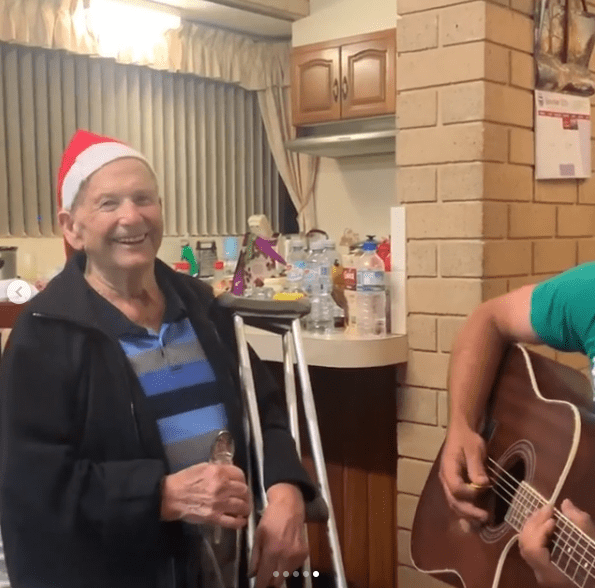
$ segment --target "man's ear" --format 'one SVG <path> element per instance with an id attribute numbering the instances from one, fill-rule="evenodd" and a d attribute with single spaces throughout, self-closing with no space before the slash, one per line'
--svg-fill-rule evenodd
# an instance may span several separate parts
<path id="1" fill-rule="evenodd" d="M 70 211 L 63 209 L 58 212 L 58 220 L 64 236 L 64 238 L 71 247 L 76 250 L 83 250 L 83 241 L 80 229 L 73 217 Z"/>

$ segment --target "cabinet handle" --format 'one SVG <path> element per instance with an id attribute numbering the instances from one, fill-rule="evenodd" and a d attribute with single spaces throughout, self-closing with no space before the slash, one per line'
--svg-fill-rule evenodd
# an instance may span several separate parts
<path id="1" fill-rule="evenodd" d="M 343 77 L 342 88 L 343 91 L 342 96 L 345 101 L 346 100 L 348 95 L 348 82 L 346 76 Z"/>
<path id="2" fill-rule="evenodd" d="M 339 97 L 339 83 L 337 78 L 335 78 L 332 89 L 332 94 L 335 102 L 337 102 Z"/>

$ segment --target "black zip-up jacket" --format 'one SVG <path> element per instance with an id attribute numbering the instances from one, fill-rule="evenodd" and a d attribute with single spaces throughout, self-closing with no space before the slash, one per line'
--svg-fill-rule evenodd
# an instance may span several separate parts
<path id="1" fill-rule="evenodd" d="M 167 460 L 155 420 L 149 413 L 140 383 L 120 345 L 101 321 L 91 298 L 96 295 L 84 279 L 85 254 L 79 253 L 71 258 L 61 273 L 24 308 L 11 334 L 9 346 L 0 363 L 0 415 L 1 419 L 0 522 L 8 571 L 12 588 L 191 588 L 187 567 L 196 546 L 181 522 L 160 521 L 160 482 L 168 472 Z M 219 306 L 209 287 L 196 279 L 177 273 L 156 259 L 155 270 L 158 284 L 167 283 L 176 291 L 185 306 L 190 321 L 215 372 L 237 446 L 236 463 L 245 470 L 246 450 L 243 440 L 236 346 L 231 315 Z M 288 428 L 284 399 L 263 364 L 252 354 L 264 439 L 266 488 L 278 482 L 292 482 L 300 487 L 307 501 L 314 497 L 315 489 L 300 463 Z"/>

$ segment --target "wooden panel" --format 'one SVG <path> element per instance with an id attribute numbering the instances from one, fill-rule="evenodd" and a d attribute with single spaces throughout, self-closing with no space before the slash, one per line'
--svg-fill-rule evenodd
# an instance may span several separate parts
<path id="1" fill-rule="evenodd" d="M 341 114 L 342 118 L 366 117 L 395 112 L 395 73 L 396 35 L 394 30 L 370 35 L 370 39 L 356 43 L 343 45 L 341 49 L 341 89 L 342 99 Z"/>
<path id="2" fill-rule="evenodd" d="M 347 579 L 350 588 L 386 588 L 396 586 L 396 466 L 397 462 L 396 439 L 396 369 L 390 367 L 358 369 L 310 368 L 310 372 L 326 466 Z M 321 571 L 316 587 L 335 586 L 329 578 L 332 567 L 329 545 L 324 525 L 309 525 L 312 569 Z M 314 469 L 301 418 L 304 467 L 313 475 Z M 280 363 L 268 363 L 281 383 L 283 377 Z"/>
<path id="3" fill-rule="evenodd" d="M 341 113 L 340 100 L 340 93 L 339 50 L 335 48 L 313 51 L 307 51 L 297 50 L 292 53 L 292 76 L 291 80 L 292 114 L 294 125 L 298 125 L 339 119 Z"/>

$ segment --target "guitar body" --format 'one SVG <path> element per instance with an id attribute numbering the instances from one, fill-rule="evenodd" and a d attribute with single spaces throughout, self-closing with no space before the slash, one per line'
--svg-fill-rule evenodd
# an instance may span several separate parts
<path id="1" fill-rule="evenodd" d="M 488 489 L 480 500 L 490 514 L 489 523 L 479 531 L 466 529 L 449 507 L 438 476 L 441 450 L 424 487 L 415 516 L 411 539 L 411 555 L 416 568 L 452 585 L 467 588 L 537 588 L 538 584 L 531 569 L 520 556 L 517 544 L 518 533 L 505 518 L 509 505 L 501 498 L 504 492 L 513 498 L 519 482 L 523 481 L 544 499 L 552 502 L 559 508 L 563 498 L 570 498 L 576 506 L 595 517 L 595 416 L 592 411 L 592 392 L 589 381 L 579 372 L 516 345 L 510 347 L 504 359 L 490 398 L 484 434 L 492 467 L 503 475 L 504 483 L 497 492 Z M 583 588 L 595 588 L 595 581 L 589 577 Z"/>

